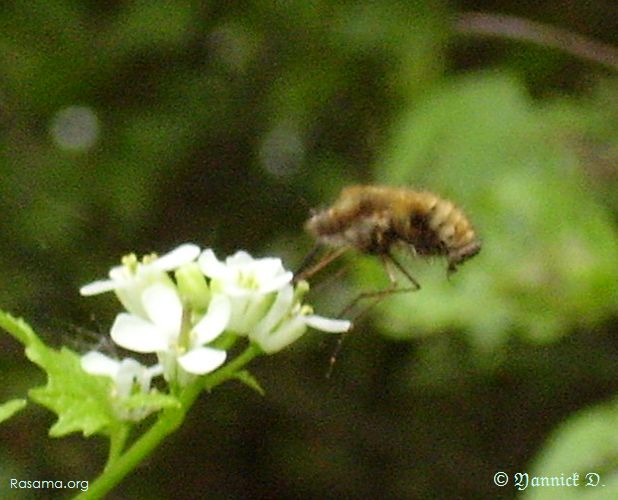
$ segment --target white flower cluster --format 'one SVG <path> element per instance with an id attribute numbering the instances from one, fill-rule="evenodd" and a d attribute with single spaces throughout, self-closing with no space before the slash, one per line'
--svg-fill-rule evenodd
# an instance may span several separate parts
<path id="1" fill-rule="evenodd" d="M 131 358 L 120 361 L 111 359 L 98 352 L 87 353 L 82 359 L 82 367 L 89 373 L 109 376 L 115 380 L 117 397 L 126 397 L 134 392 L 148 392 L 152 377 L 163 374 L 168 381 L 184 384 L 194 376 L 210 373 L 224 364 L 227 354 L 223 348 L 210 345 L 224 333 L 234 336 L 245 336 L 267 353 L 277 352 L 301 337 L 309 326 L 326 332 L 343 332 L 351 327 L 350 321 L 329 319 L 311 314 L 311 308 L 301 302 L 309 286 L 304 282 L 292 284 L 293 273 L 285 270 L 279 258 L 255 259 L 242 250 L 220 262 L 211 249 L 202 250 L 194 244 L 185 244 L 160 257 L 146 256 L 140 261 L 133 255 L 125 256 L 121 266 L 111 268 L 108 280 L 96 281 L 81 288 L 81 295 L 93 295 L 113 290 L 127 311 L 118 314 L 111 329 L 111 338 L 117 345 L 136 353 L 155 353 L 159 363 L 147 368 Z"/>

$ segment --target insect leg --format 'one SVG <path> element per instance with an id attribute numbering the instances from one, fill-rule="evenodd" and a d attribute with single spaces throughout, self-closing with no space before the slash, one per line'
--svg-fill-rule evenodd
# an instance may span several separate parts
<path id="1" fill-rule="evenodd" d="M 420 290 L 421 286 L 394 257 L 391 253 L 387 253 L 382 256 L 383 264 L 388 276 L 390 284 L 387 288 L 381 290 L 370 292 L 365 292 L 360 294 L 339 313 L 338 318 L 342 318 L 357 305 L 359 301 L 371 298 L 377 298 L 377 300 L 353 318 L 357 319 L 368 310 L 375 305 L 386 296 L 398 293 L 406 293 Z M 392 264 L 409 280 L 412 285 L 411 287 L 398 287 L 398 282 L 391 266 Z"/>
<path id="2" fill-rule="evenodd" d="M 373 302 L 353 317 L 353 322 L 366 313 L 386 297 L 393 294 L 413 292 L 420 290 L 420 285 L 390 253 L 382 254 L 382 260 L 390 282 L 389 287 L 385 289 L 371 292 L 365 292 L 360 294 L 337 315 L 337 318 L 342 318 L 362 300 L 374 298 Z M 351 330 L 351 329 L 346 332 L 342 332 L 337 340 L 337 343 L 329 360 L 329 367 L 327 371 L 326 378 L 330 378 L 337 358 L 342 348 L 345 337 Z M 414 286 L 398 288 L 397 280 L 392 268 L 391 264 L 401 271 L 412 284 Z"/>
<path id="3" fill-rule="evenodd" d="M 341 247 L 327 254 L 323 257 L 313 266 L 306 269 L 317 253 L 320 246 L 315 246 L 310 252 L 304 260 L 298 272 L 294 276 L 293 280 L 295 283 L 303 279 L 307 279 L 318 273 L 320 271 L 342 255 L 348 250 L 348 247 Z"/>
<path id="4" fill-rule="evenodd" d="M 294 282 L 300 280 L 306 271 L 313 262 L 318 254 L 320 249 L 320 245 L 316 243 L 310 251 L 306 254 L 297 270 L 294 273 Z"/>
<path id="5" fill-rule="evenodd" d="M 395 258 L 392 253 L 388 252 L 382 258 L 390 280 L 392 285 L 396 285 L 396 279 L 393 274 L 389 264 L 393 264 L 410 282 L 413 286 L 412 290 L 420 290 L 421 286 L 409 273 Z"/>

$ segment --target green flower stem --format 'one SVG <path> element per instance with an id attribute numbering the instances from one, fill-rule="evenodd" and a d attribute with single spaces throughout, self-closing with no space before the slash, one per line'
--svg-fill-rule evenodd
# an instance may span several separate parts
<path id="1" fill-rule="evenodd" d="M 107 464 L 113 463 L 121 454 L 123 450 L 130 432 L 130 427 L 127 423 L 123 423 L 116 429 L 111 433 L 110 440 L 110 446 Z"/>
<path id="2" fill-rule="evenodd" d="M 251 344 L 243 353 L 217 371 L 205 377 L 198 382 L 187 386 L 180 395 L 180 408 L 170 408 L 162 412 L 156 422 L 121 456 L 117 450 L 110 450 L 110 460 L 102 473 L 89 487 L 88 491 L 79 494 L 76 499 L 86 499 L 101 498 L 113 488 L 143 460 L 169 435 L 178 429 L 184 420 L 185 416 L 203 389 L 210 390 L 234 376 L 234 374 L 255 357 L 260 354 L 259 348 Z M 119 442 L 126 439 L 126 435 L 118 438 Z M 111 447 L 115 448 L 118 444 L 111 443 Z"/>
<path id="3" fill-rule="evenodd" d="M 205 377 L 203 383 L 203 388 L 209 391 L 218 385 L 233 377 L 236 372 L 237 372 L 255 357 L 263 353 L 258 346 L 254 344 L 250 344 L 243 352 L 232 361 L 213 373 Z"/>
<path id="4" fill-rule="evenodd" d="M 84 499 L 101 498 L 115 486 L 132 470 L 155 449 L 164 438 L 176 430 L 183 421 L 186 409 L 182 407 L 168 409 L 164 411 L 153 425 L 123 454 L 107 465 L 102 473 L 89 487 L 88 491 L 80 494 L 75 498 Z"/>

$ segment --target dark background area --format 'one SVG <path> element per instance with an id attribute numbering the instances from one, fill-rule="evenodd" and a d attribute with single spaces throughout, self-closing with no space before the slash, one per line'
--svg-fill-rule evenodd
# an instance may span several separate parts
<path id="1" fill-rule="evenodd" d="M 576 56 L 577 42 L 565 50 L 506 37 L 471 34 L 466 11 L 511 15 L 585 36 L 610 46 L 618 44 L 618 4 L 612 1 L 498 2 L 387 1 L 383 2 L 174 2 L 6 2 L 0 13 L 0 308 L 27 319 L 49 343 L 81 346 L 85 331 L 105 336 L 118 309 L 111 297 L 82 298 L 78 287 L 100 277 L 126 253 L 166 252 L 186 240 L 214 249 L 220 258 L 241 248 L 257 256 L 278 255 L 294 270 L 313 245 L 302 229 L 311 209 L 327 206 L 344 185 L 359 183 L 403 185 L 432 190 L 462 206 L 483 240 L 482 252 L 447 281 L 444 261 L 403 260 L 424 288 L 418 293 L 390 297 L 366 314 L 345 342 L 331 378 L 324 378 L 337 338 L 312 331 L 287 351 L 255 361 L 253 372 L 267 392 L 264 397 L 231 382 L 201 397 L 184 426 L 115 490 L 113 498 L 514 498 L 517 489 L 492 484 L 496 471 L 551 473 L 549 456 L 557 427 L 581 410 L 612 401 L 618 389 L 617 288 L 618 89 L 615 66 Z M 46 438 L 54 416 L 34 404 L 0 427 L 0 492 L 11 479 L 95 479 L 108 453 L 103 439 Z M 386 285 L 386 274 L 375 258 L 349 254 L 323 276 L 308 297 L 321 315 L 333 315 L 356 294 Z M 22 396 L 45 377 L 23 357 L 21 345 L 0 335 L 1 401 Z M 589 440 L 561 455 L 564 474 L 577 470 Z M 604 463 L 616 463 L 618 447 L 607 447 Z M 327 279 L 343 267 L 343 279 Z M 529 26 L 516 25 L 524 39 Z"/>

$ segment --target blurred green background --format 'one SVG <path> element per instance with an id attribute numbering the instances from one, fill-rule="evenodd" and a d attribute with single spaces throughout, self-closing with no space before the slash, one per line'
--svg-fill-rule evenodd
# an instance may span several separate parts
<path id="1" fill-rule="evenodd" d="M 444 262 L 408 259 L 405 265 L 424 287 L 417 293 L 390 297 L 366 314 L 346 341 L 330 379 L 324 378 L 336 337 L 312 333 L 286 352 L 258 359 L 253 370 L 268 393 L 263 398 L 239 384 L 228 384 L 201 398 L 184 427 L 114 491 L 114 498 L 512 498 L 519 494 L 512 484 L 500 489 L 491 482 L 496 471 L 548 474 L 588 471 L 601 473 L 607 488 L 584 492 L 617 498 L 618 288 L 618 79 L 614 68 L 549 47 L 503 38 L 470 35 L 462 12 L 479 11 L 524 17 L 618 46 L 618 4 L 612 0 L 543 2 L 422 1 L 346 2 L 39 1 L 6 1 L 0 10 L 0 308 L 26 318 L 51 344 L 80 343 L 87 332 L 105 335 L 118 308 L 111 297 L 80 298 L 78 286 L 103 276 L 127 251 L 164 253 L 185 240 L 215 249 L 219 257 L 242 248 L 257 256 L 280 255 L 288 268 L 296 268 L 313 244 L 302 229 L 311 207 L 327 206 L 344 185 L 359 182 L 411 186 L 434 191 L 457 202 L 471 218 L 483 242 L 482 252 L 447 281 Z M 32 405 L 0 428 L 0 489 L 4 498 L 9 479 L 94 479 L 107 457 L 104 440 L 47 439 L 52 414 Z M 343 279 L 324 279 L 310 296 L 320 314 L 331 315 L 358 293 L 386 285 L 385 271 L 375 259 L 349 254 L 345 259 Z M 0 337 L 1 401 L 23 396 L 27 388 L 44 380 L 42 374 L 25 360 L 21 347 L 6 335 Z M 579 497 L 582 488 L 526 490 L 542 498 Z M 32 491 L 10 492 L 16 498 L 34 498 Z"/>

